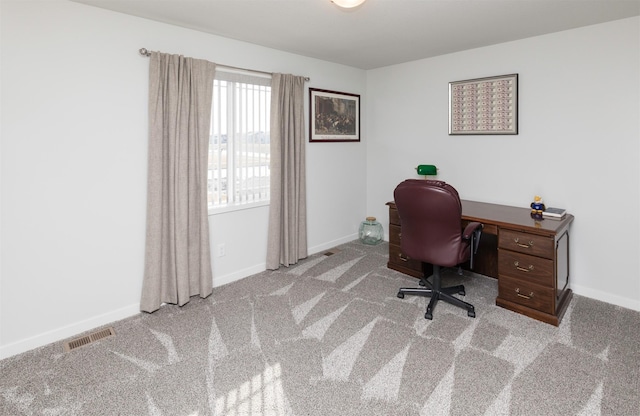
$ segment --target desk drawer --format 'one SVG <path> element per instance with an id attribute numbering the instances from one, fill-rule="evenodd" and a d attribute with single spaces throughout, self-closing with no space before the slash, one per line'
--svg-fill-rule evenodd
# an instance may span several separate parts
<path id="1" fill-rule="evenodd" d="M 499 249 L 498 260 L 498 270 L 500 277 L 504 276 L 521 279 L 522 281 L 533 282 L 548 287 L 554 287 L 554 263 L 552 259 L 547 259 L 515 252 L 503 249 Z"/>
<path id="2" fill-rule="evenodd" d="M 482 234 L 498 235 L 498 229 L 497 225 L 493 224 L 483 224 Z M 464 230 L 467 225 L 473 221 L 467 220 L 462 220 L 462 229 Z M 482 241 L 482 236 L 481 239 Z"/>
<path id="3" fill-rule="evenodd" d="M 554 240 L 553 238 L 530 234 L 523 232 L 500 228 L 498 246 L 509 250 L 547 258 L 551 259 L 554 258 Z"/>
<path id="4" fill-rule="evenodd" d="M 503 276 L 499 277 L 499 298 L 549 314 L 554 314 L 554 289 L 544 287 L 519 279 L 515 279 Z"/>
<path id="5" fill-rule="evenodd" d="M 420 274 L 418 275 L 422 275 L 422 262 L 408 258 L 407 256 L 402 253 L 399 245 L 389 243 L 389 263 L 393 264 L 409 269 L 414 270 Z"/>
<path id="6" fill-rule="evenodd" d="M 401 242 L 401 228 L 399 225 L 389 224 L 389 243 L 395 245 L 400 246 Z"/>
<path id="7" fill-rule="evenodd" d="M 399 215 L 397 209 L 393 208 L 390 208 L 389 211 L 389 223 L 391 224 L 395 224 L 399 226 L 401 224 L 400 221 Z"/>

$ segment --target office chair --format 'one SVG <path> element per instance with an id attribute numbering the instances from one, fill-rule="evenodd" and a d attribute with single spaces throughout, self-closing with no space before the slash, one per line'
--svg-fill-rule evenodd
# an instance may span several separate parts
<path id="1" fill-rule="evenodd" d="M 466 309 L 469 317 L 475 317 L 474 306 L 453 296 L 453 294 L 465 295 L 464 285 L 441 288 L 441 267 L 453 267 L 469 261 L 473 268 L 473 256 L 476 252 L 483 225 L 478 222 L 471 222 L 462 231 L 462 207 L 457 190 L 445 182 L 435 180 L 409 179 L 399 184 L 394 191 L 394 198 L 401 225 L 401 250 L 408 257 L 422 262 L 423 276 L 419 284 L 427 287 L 413 288 L 400 288 L 397 296 L 402 299 L 405 294 L 431 297 L 425 315 L 425 319 L 433 319 L 433 311 L 438 301 L 442 300 L 453 305 Z M 433 265 L 433 282 L 427 281 L 430 265 Z"/>

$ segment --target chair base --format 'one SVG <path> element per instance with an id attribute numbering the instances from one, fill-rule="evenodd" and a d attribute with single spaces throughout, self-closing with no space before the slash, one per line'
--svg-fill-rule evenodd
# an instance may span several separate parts
<path id="1" fill-rule="evenodd" d="M 433 320 L 433 311 L 439 300 L 442 300 L 455 306 L 466 309 L 469 317 L 475 318 L 475 311 L 474 306 L 460 299 L 454 297 L 453 294 L 458 294 L 464 296 L 466 293 L 463 285 L 441 288 L 440 281 L 440 266 L 433 265 L 433 283 L 429 283 L 426 277 L 421 280 L 420 285 L 425 286 L 430 286 L 430 288 L 400 288 L 397 295 L 398 298 L 404 298 L 405 294 L 411 295 L 422 296 L 431 298 L 426 310 L 425 319 Z"/>

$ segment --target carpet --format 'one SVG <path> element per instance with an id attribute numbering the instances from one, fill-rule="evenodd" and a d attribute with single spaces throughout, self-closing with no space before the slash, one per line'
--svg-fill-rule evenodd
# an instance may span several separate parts
<path id="1" fill-rule="evenodd" d="M 417 280 L 387 268 L 388 245 L 367 246 L 356 241 L 308 257 L 294 266 L 263 272 L 217 288 L 207 300 L 195 297 L 183 308 L 168 304 L 152 314 L 143 313 L 112 324 L 116 334 L 65 353 L 61 341 L 0 361 L 0 415 L 161 415 L 172 416 L 319 415 L 640 415 L 640 313 L 574 294 L 560 327 L 555 327 L 495 306 L 497 280 L 448 268 L 443 273 L 443 285 L 465 284 L 465 300 L 475 305 L 476 319 L 467 317 L 466 311 L 441 302 L 435 308 L 433 321 L 423 319 L 427 298 L 411 296 L 396 298 L 397 288 L 417 285 Z"/>

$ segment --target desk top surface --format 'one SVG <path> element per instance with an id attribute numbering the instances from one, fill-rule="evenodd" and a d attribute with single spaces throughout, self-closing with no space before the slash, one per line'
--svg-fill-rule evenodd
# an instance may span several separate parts
<path id="1" fill-rule="evenodd" d="M 528 208 L 517 207 L 495 204 L 466 200 L 462 200 L 462 216 L 464 220 L 476 221 L 487 224 L 492 224 L 500 226 L 521 228 L 533 231 L 536 230 L 542 233 L 550 233 L 554 234 L 563 228 L 568 226 L 574 219 L 573 215 L 567 214 L 562 220 L 546 219 L 537 220 L 531 217 L 531 210 Z"/>
<path id="2" fill-rule="evenodd" d="M 462 204 L 462 220 L 481 222 L 486 225 L 499 226 L 514 229 L 520 229 L 537 234 L 550 236 L 558 234 L 560 231 L 569 226 L 574 219 L 574 215 L 568 214 L 561 220 L 545 219 L 539 220 L 532 218 L 530 209 L 526 208 L 466 200 L 461 200 Z M 386 204 L 395 209 L 395 204 L 393 200 Z"/>

